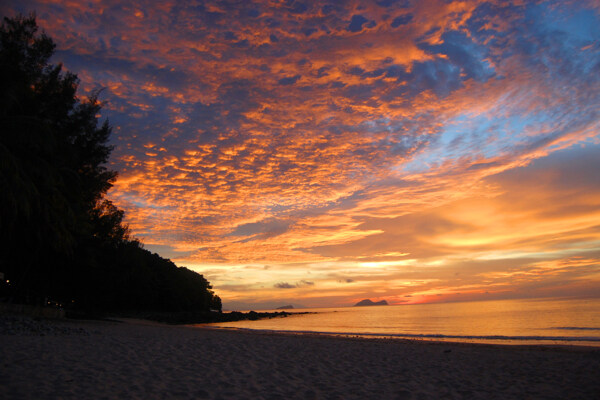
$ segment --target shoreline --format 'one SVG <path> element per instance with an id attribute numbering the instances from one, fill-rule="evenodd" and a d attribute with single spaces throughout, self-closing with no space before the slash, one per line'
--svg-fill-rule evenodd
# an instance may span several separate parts
<path id="1" fill-rule="evenodd" d="M 438 337 L 442 335 L 412 335 L 394 334 L 338 332 L 304 331 L 265 329 L 259 329 L 235 327 L 214 326 L 202 324 L 186 324 L 180 326 L 187 326 L 197 328 L 231 331 L 237 331 L 251 333 L 257 333 L 306 336 L 317 336 L 337 338 L 347 338 L 372 340 L 406 341 L 420 343 L 449 343 L 471 345 L 483 345 L 517 347 L 519 346 L 581 348 L 600 351 L 600 341 L 555 339 L 499 338 L 497 339 L 485 337 L 462 337 L 456 336 Z"/>
<path id="2" fill-rule="evenodd" d="M 399 335 L 373 334 L 347 333 L 322 332 L 304 331 L 295 331 L 260 329 L 229 327 L 218 327 L 206 326 L 202 324 L 196 325 L 179 325 L 178 326 L 218 331 L 235 332 L 262 335 L 273 335 L 307 337 L 317 337 L 363 341 L 404 342 L 414 344 L 441 344 L 454 345 L 477 346 L 487 346 L 505 348 L 530 348 L 534 349 L 543 348 L 563 349 L 567 351 L 587 351 L 600 353 L 600 343 L 596 346 L 587 344 L 557 343 L 542 343 L 530 342 L 526 343 L 515 340 L 479 341 L 467 339 L 461 341 L 450 338 L 446 340 L 438 338 L 421 337 L 407 337 Z"/>
<path id="3" fill-rule="evenodd" d="M 600 348 L 582 346 L 504 345 L 394 339 L 381 339 L 223 329 L 203 326 L 166 325 L 150 321 L 125 319 L 120 321 L 41 321 L 40 326 L 50 325 L 50 331 L 6 333 L 0 330 L 0 386 L 8 399 L 47 398 L 185 398 L 228 399 L 232 398 L 281 399 L 400 399 L 459 398 L 506 399 L 534 398 L 555 399 L 571 398 L 592 399 L 600 392 L 600 382 L 595 375 L 600 368 Z"/>

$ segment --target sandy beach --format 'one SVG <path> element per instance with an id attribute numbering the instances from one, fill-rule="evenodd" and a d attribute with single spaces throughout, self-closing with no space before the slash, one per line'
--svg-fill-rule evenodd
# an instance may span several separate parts
<path id="1" fill-rule="evenodd" d="M 481 399 L 597 399 L 600 393 L 600 348 L 570 347 L 522 347 L 329 337 L 257 333 L 163 325 L 133 321 L 122 322 L 84 321 L 4 321 L 0 331 L 0 391 L 2 399 L 172 399 L 427 399 L 450 398 Z"/>

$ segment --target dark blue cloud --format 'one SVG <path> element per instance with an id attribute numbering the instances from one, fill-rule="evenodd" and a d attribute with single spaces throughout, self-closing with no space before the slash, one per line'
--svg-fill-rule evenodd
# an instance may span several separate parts
<path id="1" fill-rule="evenodd" d="M 261 11 L 259 9 L 255 9 L 251 8 L 253 9 L 248 9 L 246 12 L 247 15 L 253 18 L 259 17 L 261 15 Z"/>
<path id="2" fill-rule="evenodd" d="M 376 0 L 376 4 L 382 7 L 386 7 L 387 8 L 393 6 L 400 8 L 407 8 L 411 6 L 411 0 Z"/>
<path id="3" fill-rule="evenodd" d="M 198 25 L 204 27 L 212 29 L 217 28 L 221 28 L 226 21 L 230 13 L 231 12 L 208 11 L 204 5 L 196 5 L 186 2 L 175 2 L 169 13 L 170 21 L 172 25 L 176 26 L 188 17 L 192 18 L 198 22 Z M 121 5 L 116 6 L 116 10 L 109 12 L 104 11 L 103 16 L 120 15 L 123 11 L 123 7 Z"/>
<path id="4" fill-rule="evenodd" d="M 302 14 L 307 12 L 308 11 L 308 7 L 304 3 L 297 1 L 287 1 L 287 7 L 286 7 L 289 12 L 293 14 Z"/>
<path id="5" fill-rule="evenodd" d="M 234 41 L 238 39 L 237 34 L 231 31 L 225 31 L 223 35 L 226 40 L 229 40 Z"/>
<path id="6" fill-rule="evenodd" d="M 392 65 L 386 68 L 385 69 L 385 73 L 387 77 L 394 77 L 399 79 L 397 80 L 402 80 L 407 79 L 409 75 L 406 71 L 405 67 L 404 67 L 400 65 Z"/>
<path id="7" fill-rule="evenodd" d="M 291 227 L 293 223 L 289 220 L 280 220 L 274 218 L 253 223 L 242 224 L 236 227 L 234 231 L 229 234 L 229 236 L 248 236 L 240 242 L 244 243 L 255 240 L 271 238 L 286 233 Z"/>
<path id="8" fill-rule="evenodd" d="M 204 61 L 208 61 L 210 62 L 218 60 L 218 59 L 212 52 L 202 51 L 192 48 L 189 49 L 189 51 L 200 58 Z"/>
<path id="9" fill-rule="evenodd" d="M 410 75 L 409 85 L 410 91 L 413 96 L 418 94 L 426 90 L 431 90 L 439 97 L 445 97 L 453 91 L 460 88 L 462 85 L 461 73 L 460 68 L 445 60 L 438 60 L 415 63 Z"/>
<path id="10" fill-rule="evenodd" d="M 373 92 L 376 88 L 376 85 L 364 84 L 359 84 L 357 85 L 350 85 L 343 89 L 343 95 L 348 98 L 356 102 L 364 102 L 370 100 L 373 96 Z"/>
<path id="11" fill-rule="evenodd" d="M 311 27 L 307 27 L 302 29 L 302 32 L 305 36 L 310 37 L 312 34 L 317 32 L 318 30 L 318 29 Z"/>
<path id="12" fill-rule="evenodd" d="M 325 66 L 320 68 L 317 70 L 316 76 L 320 78 L 328 75 L 327 71 L 331 68 L 329 67 Z"/>
<path id="13" fill-rule="evenodd" d="M 363 75 L 365 72 L 365 70 L 360 67 L 356 66 L 352 68 L 348 71 L 349 74 L 354 75 Z"/>
<path id="14" fill-rule="evenodd" d="M 366 78 L 374 78 L 379 77 L 387 73 L 388 69 L 389 68 L 378 68 L 374 70 L 369 71 L 365 71 L 363 68 L 356 66 L 348 70 L 348 74 L 352 75 L 359 76 Z"/>
<path id="15" fill-rule="evenodd" d="M 488 50 L 484 47 L 476 43 L 469 37 L 465 33 L 456 31 L 449 31 L 442 35 L 443 43 L 438 45 L 430 45 L 426 43 L 419 44 L 419 47 L 433 54 L 437 55 L 441 54 L 446 56 L 454 66 L 458 67 L 465 75 L 465 79 L 472 78 L 483 82 L 495 75 L 495 71 L 485 60 L 488 56 Z"/>
<path id="16" fill-rule="evenodd" d="M 387 70 L 386 68 L 379 68 L 372 71 L 370 71 L 364 74 L 365 77 L 373 78 L 382 76 L 382 75 L 386 74 Z"/>
<path id="17" fill-rule="evenodd" d="M 297 74 L 299 75 L 297 75 L 290 77 L 281 78 L 278 82 L 278 84 L 283 85 L 292 85 L 294 84 L 300 79 L 301 75 Z"/>
<path id="18" fill-rule="evenodd" d="M 514 18 L 514 16 L 522 13 L 524 6 L 515 6 L 512 2 L 508 2 L 493 4 L 490 2 L 486 2 L 481 4 L 474 10 L 466 24 L 467 27 L 472 34 L 477 35 L 505 35 L 500 29 L 499 27 L 491 23 L 492 18 L 499 18 L 500 20 L 509 21 Z"/>
<path id="19" fill-rule="evenodd" d="M 330 84 L 330 87 L 333 89 L 337 89 L 345 87 L 347 85 L 343 82 L 339 81 L 335 81 Z"/>
<path id="20" fill-rule="evenodd" d="M 397 28 L 398 26 L 405 25 L 412 21 L 414 15 L 410 14 L 406 14 L 397 17 L 392 21 L 391 26 L 393 28 Z"/>
<path id="21" fill-rule="evenodd" d="M 321 7 L 321 12 L 325 15 L 327 15 L 336 11 L 338 11 L 338 12 L 343 9 L 341 5 L 337 4 L 327 4 Z"/>
<path id="22" fill-rule="evenodd" d="M 257 222 L 244 224 L 237 226 L 235 230 L 229 235 L 234 236 L 249 236 L 254 235 L 260 233 L 276 233 L 281 234 L 288 230 L 288 229 L 292 222 L 285 220 L 270 219 Z"/>
<path id="23" fill-rule="evenodd" d="M 248 48 L 250 45 L 249 41 L 246 39 L 244 39 L 233 43 L 232 45 L 235 47 L 240 48 Z"/>
<path id="24" fill-rule="evenodd" d="M 272 18 L 268 18 L 264 20 L 265 25 L 269 28 L 277 28 L 281 27 L 282 23 L 280 20 Z"/>
<path id="25" fill-rule="evenodd" d="M 353 15 L 351 19 L 351 21 L 347 28 L 348 31 L 353 32 L 360 32 L 363 28 L 362 26 L 368 22 L 369 22 L 369 20 L 363 16 L 359 14 L 357 15 Z"/>
<path id="26" fill-rule="evenodd" d="M 173 90 L 180 90 L 188 86 L 193 80 L 190 74 L 179 67 L 171 66 L 158 66 L 150 64 L 143 64 L 127 59 L 113 57 L 106 51 L 102 50 L 89 54 L 79 54 L 68 51 L 56 51 L 55 58 L 62 61 L 69 70 L 76 71 L 86 70 L 92 71 L 96 74 L 101 75 L 106 71 L 110 71 L 125 74 L 132 74 L 144 83 L 151 82 L 163 87 L 167 87 Z"/>

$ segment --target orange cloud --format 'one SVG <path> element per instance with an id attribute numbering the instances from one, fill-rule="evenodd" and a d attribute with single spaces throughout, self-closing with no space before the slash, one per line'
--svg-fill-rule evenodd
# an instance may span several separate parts
<path id="1" fill-rule="evenodd" d="M 292 295 L 310 305 L 343 305 L 368 296 L 397 303 L 514 296 L 574 294 L 575 288 L 587 293 L 598 287 L 597 269 L 600 216 L 600 182 L 590 173 L 599 167 L 593 156 L 598 147 L 600 83 L 594 72 L 600 58 L 597 40 L 598 8 L 594 2 L 453 1 L 429 0 L 416 2 L 352 2 L 348 4 L 305 2 L 206 2 L 196 7 L 177 2 L 145 3 L 33 1 L 26 4 L 36 9 L 39 22 L 58 43 L 57 59 L 81 76 L 84 94 L 100 86 L 107 101 L 103 113 L 115 127 L 112 166 L 121 173 L 109 197 L 124 209 L 132 232 L 154 250 L 170 253 L 177 262 L 206 274 L 226 303 L 274 305 Z M 11 0 L 0 9 L 6 16 L 26 6 Z M 277 282 L 288 282 L 289 288 L 276 287 Z"/>

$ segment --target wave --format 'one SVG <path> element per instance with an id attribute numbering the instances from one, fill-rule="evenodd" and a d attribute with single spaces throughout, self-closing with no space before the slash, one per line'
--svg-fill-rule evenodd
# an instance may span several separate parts
<path id="1" fill-rule="evenodd" d="M 600 331 L 600 327 L 554 327 L 548 329 L 565 330 L 574 330 L 593 331 Z"/>
<path id="2" fill-rule="evenodd" d="M 296 331 L 280 330 L 260 329 L 238 328 L 236 329 L 243 330 L 276 333 L 301 334 L 309 334 L 328 335 L 332 336 L 386 338 L 412 339 L 433 340 L 479 341 L 527 342 L 579 342 L 596 343 L 600 344 L 600 336 L 574 337 L 576 336 L 516 336 L 494 335 L 460 335 L 438 334 L 409 334 L 399 333 L 395 334 L 385 333 L 338 332 L 318 331 L 308 331 L 304 330 Z M 600 330 L 599 328 L 590 328 L 590 330 Z M 564 327 L 568 330 L 574 327 Z M 574 328 L 578 330 L 582 328 Z"/>

